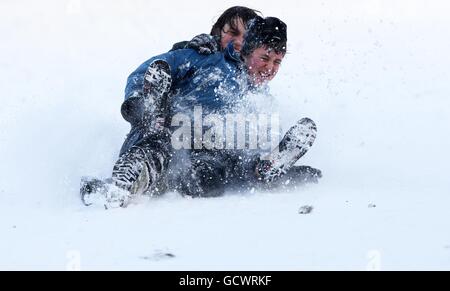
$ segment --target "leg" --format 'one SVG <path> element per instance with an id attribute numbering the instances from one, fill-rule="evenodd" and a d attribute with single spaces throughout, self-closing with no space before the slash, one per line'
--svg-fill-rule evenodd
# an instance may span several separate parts
<path id="1" fill-rule="evenodd" d="M 122 154 L 114 166 L 112 176 L 112 181 L 119 187 L 128 191 L 131 196 L 140 195 L 155 190 L 155 187 L 167 170 L 170 157 L 170 135 L 162 133 L 146 136 L 143 140 L 132 146 Z"/>
<path id="2" fill-rule="evenodd" d="M 82 201 L 86 206 L 93 204 L 105 205 L 105 208 L 126 207 L 130 201 L 139 195 L 146 193 L 157 194 L 165 189 L 160 186 L 165 186 L 162 182 L 166 172 L 170 157 L 170 149 L 167 137 L 155 134 L 147 137 L 139 142 L 133 145 L 122 154 L 114 166 L 111 178 L 104 180 L 82 177 L 80 192 Z"/>
<path id="3" fill-rule="evenodd" d="M 81 185 L 81 193 L 82 201 L 87 205 L 91 205 L 89 201 L 98 196 L 106 198 L 105 207 L 109 204 L 114 203 L 114 205 L 126 206 L 129 200 L 138 195 L 154 190 L 166 171 L 170 154 L 170 134 L 166 125 L 170 122 L 169 113 L 169 92 L 171 84 L 170 69 L 167 63 L 160 61 L 156 61 L 150 65 L 144 77 L 144 85 L 140 93 L 124 102 L 122 109 L 122 116 L 132 124 L 132 128 L 120 151 L 120 157 L 114 166 L 111 179 L 103 180 L 93 179 L 89 180 L 83 179 Z"/>
<path id="4" fill-rule="evenodd" d="M 124 117 L 131 115 L 130 112 L 139 112 L 137 124 L 133 127 L 122 147 L 120 157 L 116 163 L 113 170 L 112 179 L 117 186 L 130 192 L 130 195 L 138 195 L 152 190 L 163 175 L 167 168 L 170 154 L 170 133 L 166 126 L 170 121 L 169 107 L 170 99 L 169 93 L 171 85 L 171 75 L 169 65 L 163 61 L 155 61 L 148 68 L 144 76 L 144 84 L 142 90 L 142 102 L 138 102 L 130 103 L 130 106 L 122 106 L 122 113 Z M 141 110 L 132 110 L 133 106 L 138 106 Z"/>
<path id="5" fill-rule="evenodd" d="M 279 178 L 267 183 L 263 184 L 265 190 L 273 190 L 278 188 L 281 189 L 295 189 L 306 184 L 312 183 L 317 184 L 320 178 L 322 178 L 322 174 L 321 170 L 308 166 L 294 166 L 289 169 L 286 173 L 280 176 Z"/>
<path id="6" fill-rule="evenodd" d="M 174 189 L 180 192 L 181 194 L 193 197 L 215 197 L 223 195 L 225 186 L 227 181 L 224 163 L 219 152 L 202 150 L 203 151 L 190 151 L 187 157 L 181 160 L 189 163 L 189 165 L 174 181 Z"/>

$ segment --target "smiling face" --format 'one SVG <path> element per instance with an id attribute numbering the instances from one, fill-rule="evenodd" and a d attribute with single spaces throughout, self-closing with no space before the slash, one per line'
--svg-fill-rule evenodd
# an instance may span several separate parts
<path id="1" fill-rule="evenodd" d="M 265 47 L 261 47 L 256 49 L 248 56 L 244 57 L 245 62 L 247 69 L 251 82 L 255 85 L 260 85 L 268 82 L 272 80 L 276 75 L 279 69 L 283 59 L 285 55 L 282 53 L 277 53 L 273 50 Z"/>
<path id="2" fill-rule="evenodd" d="M 245 26 L 243 20 L 240 18 L 238 18 L 233 21 L 232 25 L 226 23 L 221 32 L 221 44 L 222 50 L 225 49 L 230 41 L 233 41 L 234 49 L 239 52 L 241 50 L 244 37 L 245 30 Z"/>

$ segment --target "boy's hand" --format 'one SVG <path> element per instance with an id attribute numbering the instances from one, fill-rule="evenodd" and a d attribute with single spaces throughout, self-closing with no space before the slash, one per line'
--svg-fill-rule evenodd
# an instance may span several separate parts
<path id="1" fill-rule="evenodd" d="M 208 34 L 201 34 L 199 35 L 194 37 L 185 47 L 190 48 L 196 50 L 199 54 L 208 55 L 213 54 L 219 51 L 219 46 L 217 40 L 212 36 Z"/>

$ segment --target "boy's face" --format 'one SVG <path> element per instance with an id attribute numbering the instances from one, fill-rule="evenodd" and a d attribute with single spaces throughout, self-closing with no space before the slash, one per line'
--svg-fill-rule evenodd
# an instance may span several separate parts
<path id="1" fill-rule="evenodd" d="M 285 55 L 282 53 L 276 53 L 274 50 L 262 47 L 256 49 L 248 56 L 244 58 L 247 69 L 250 79 L 254 85 L 260 85 L 268 82 L 272 80 L 276 75 L 278 71 L 283 59 Z"/>
<path id="2" fill-rule="evenodd" d="M 239 52 L 241 50 L 244 37 L 245 30 L 245 26 L 241 18 L 236 18 L 238 19 L 234 20 L 233 25 L 226 23 L 221 32 L 221 46 L 222 50 L 225 49 L 230 41 L 233 41 L 234 47 L 235 50 Z"/>

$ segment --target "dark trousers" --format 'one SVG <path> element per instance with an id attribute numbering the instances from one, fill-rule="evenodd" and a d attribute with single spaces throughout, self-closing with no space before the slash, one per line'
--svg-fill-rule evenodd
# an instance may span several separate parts
<path id="1" fill-rule="evenodd" d="M 157 174 L 159 181 L 154 181 L 154 187 L 151 187 L 155 194 L 160 194 L 168 190 L 177 191 L 185 195 L 196 197 L 214 197 L 223 195 L 227 189 L 240 190 L 247 190 L 254 186 L 257 181 L 255 172 L 258 155 L 247 153 L 249 152 L 234 150 L 172 150 L 170 139 L 170 133 L 163 131 L 159 132 L 149 131 L 147 126 L 143 124 L 136 124 L 132 128 L 123 145 L 120 152 L 121 156 L 133 147 L 138 147 L 143 148 L 146 152 L 146 158 L 153 159 L 147 163 L 150 165 L 156 165 L 154 170 Z"/>

